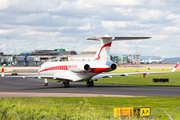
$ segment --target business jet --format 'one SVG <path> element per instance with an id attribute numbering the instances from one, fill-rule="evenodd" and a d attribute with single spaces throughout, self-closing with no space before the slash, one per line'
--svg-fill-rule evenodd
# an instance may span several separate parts
<path id="1" fill-rule="evenodd" d="M 48 83 L 47 78 L 59 80 L 61 83 L 62 81 L 62 87 L 68 87 L 70 86 L 69 82 L 86 81 L 87 83 L 86 82 L 87 87 L 93 87 L 94 85 L 94 81 L 96 81 L 98 77 L 99 78 L 108 78 L 114 76 L 128 76 L 132 74 L 143 74 L 145 75 L 153 73 L 168 73 L 166 72 L 145 72 L 125 73 L 114 73 L 100 74 L 103 72 L 109 72 L 114 70 L 118 67 L 117 66 L 114 62 L 110 61 L 107 61 L 108 54 L 113 41 L 120 40 L 135 40 L 148 39 L 151 37 L 115 37 L 107 36 L 107 35 L 103 37 L 97 37 L 87 38 L 87 40 L 91 40 L 100 41 L 100 45 L 94 57 L 93 61 L 69 61 L 65 62 L 61 61 L 57 62 L 46 62 L 42 64 L 38 71 L 38 75 L 20 76 L 5 76 L 4 73 L 4 68 L 2 68 L 2 72 L 1 77 L 13 77 L 32 78 L 39 78 L 37 79 L 45 78 L 44 85 L 44 86 L 48 86 Z M 177 63 L 173 70 L 167 72 L 175 72 L 176 69 L 179 63 Z"/>
<path id="2" fill-rule="evenodd" d="M 161 59 L 157 60 L 153 60 L 151 56 L 149 59 L 142 59 L 141 58 L 140 63 L 145 63 L 143 64 L 150 63 L 148 64 L 156 63 L 160 63 L 164 61 L 165 61 L 165 57 L 164 55 Z"/>

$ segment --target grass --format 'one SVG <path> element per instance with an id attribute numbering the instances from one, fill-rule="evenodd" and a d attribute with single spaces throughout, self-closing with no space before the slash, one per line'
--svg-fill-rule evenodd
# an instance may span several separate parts
<path id="1" fill-rule="evenodd" d="M 113 117 L 112 113 L 114 108 L 123 107 L 134 107 L 141 106 L 150 107 L 153 112 L 158 106 L 164 110 L 169 114 L 176 108 L 180 107 L 180 97 L 132 97 L 134 98 L 128 97 L 124 98 L 114 97 L 89 97 L 83 98 L 79 97 L 73 98 L 68 98 L 0 98 L 0 119 L 4 119 L 6 115 L 7 119 L 16 119 L 16 115 L 13 113 L 8 113 L 12 111 L 16 112 L 21 120 L 30 120 L 38 118 L 39 119 L 52 119 L 44 117 L 46 116 L 41 114 L 45 114 L 48 116 L 52 116 L 64 120 L 74 116 L 78 116 L 74 119 L 83 119 L 90 120 L 88 117 L 83 115 L 84 114 L 90 115 L 93 119 L 99 116 L 104 116 Z M 151 74 L 146 76 L 145 78 L 140 75 L 131 75 L 128 77 L 115 76 L 111 78 L 101 78 L 94 84 L 111 84 L 134 85 L 140 85 L 173 86 L 180 86 L 180 69 L 177 69 L 177 71 L 173 73 L 159 74 Z M 168 120 L 167 116 L 162 110 L 158 109 L 153 116 L 157 117 L 152 120 Z M 170 82 L 168 83 L 153 83 L 152 80 L 154 78 L 169 78 Z M 124 73 L 127 72 L 136 72 L 136 69 L 124 68 L 122 69 L 118 69 L 112 72 L 120 72 Z M 144 69 L 139 69 L 139 72 L 144 71 L 151 72 L 158 71 L 162 71 L 162 69 L 150 69 L 152 70 Z M 180 110 L 178 110 L 174 117 L 170 116 L 174 118 L 173 120 L 180 120 Z M 104 117 L 100 120 L 109 119 Z M 137 120 L 139 118 L 133 118 L 133 120 Z M 172 69 L 167 69 L 168 72 Z M 77 115 L 82 115 L 81 117 Z"/>
<path id="2" fill-rule="evenodd" d="M 126 107 L 139 107 L 137 106 L 151 107 L 152 111 L 156 109 L 154 108 L 160 107 L 168 113 L 170 114 L 175 108 L 180 107 L 180 97 L 169 97 L 165 98 L 161 97 L 135 97 L 131 98 L 129 97 L 125 98 L 113 97 L 88 97 L 84 98 L 80 97 L 72 98 L 40 98 L 36 97 L 38 98 L 0 98 L 0 119 L 5 119 L 5 115 L 8 120 L 13 120 L 17 118 L 17 116 L 11 111 L 16 112 L 20 120 L 33 120 L 37 118 L 38 116 L 38 120 L 43 119 L 47 120 L 52 118 L 45 118 L 45 115 L 47 116 L 51 116 L 64 120 L 70 117 L 81 115 L 84 119 L 91 120 L 86 116 L 85 116 L 81 114 L 86 114 L 92 117 L 93 119 L 99 116 L 105 116 L 114 118 L 113 117 L 113 108 Z M 153 119 L 155 120 L 167 120 L 167 116 L 161 110 L 157 110 L 154 115 L 154 116 L 158 117 Z M 180 118 L 180 110 L 174 115 L 174 120 L 179 120 Z M 105 120 L 105 117 L 99 119 Z M 77 117 L 81 120 L 83 118 Z M 136 119 L 138 118 L 133 118 Z"/>

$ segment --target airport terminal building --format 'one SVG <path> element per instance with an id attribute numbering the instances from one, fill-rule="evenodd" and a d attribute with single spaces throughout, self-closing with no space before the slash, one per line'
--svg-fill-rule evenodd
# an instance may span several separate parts
<path id="1" fill-rule="evenodd" d="M 57 49 L 53 50 L 36 50 L 32 52 L 28 52 L 30 53 L 23 52 L 17 55 L 11 54 L 12 55 L 3 54 L 3 52 L 0 52 L 0 59 L 1 65 L 7 64 L 5 65 L 9 66 L 38 66 L 47 61 L 81 61 L 85 60 L 88 61 L 92 61 L 94 56 L 96 52 L 94 51 L 85 51 L 80 53 L 82 54 L 77 54 L 77 52 L 75 51 L 67 51 L 64 49 Z M 110 60 L 116 63 L 117 64 L 122 64 L 133 63 L 131 62 L 135 61 L 135 55 L 109 55 L 108 58 L 108 60 Z"/>

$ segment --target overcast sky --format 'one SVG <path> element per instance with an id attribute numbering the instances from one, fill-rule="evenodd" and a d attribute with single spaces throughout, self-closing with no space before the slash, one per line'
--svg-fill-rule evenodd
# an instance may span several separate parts
<path id="1" fill-rule="evenodd" d="M 180 57 L 180 4 L 179 0 L 0 0 L 0 48 L 2 52 L 17 53 L 37 50 L 63 48 L 67 50 L 76 50 L 79 54 L 84 45 L 84 50 L 95 51 L 97 50 L 99 43 L 98 41 L 87 41 L 86 37 L 100 37 L 107 34 L 111 36 L 121 37 L 128 36 L 133 36 L 152 37 L 151 39 L 147 40 L 123 41 L 113 42 L 110 52 L 112 54 L 134 54 L 137 46 L 138 52 L 142 55 L 151 56 L 151 55 L 155 56 Z"/>

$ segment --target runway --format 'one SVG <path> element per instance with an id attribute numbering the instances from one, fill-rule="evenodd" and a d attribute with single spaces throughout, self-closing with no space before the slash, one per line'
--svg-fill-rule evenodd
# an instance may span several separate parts
<path id="1" fill-rule="evenodd" d="M 96 81 L 94 87 L 86 87 L 86 84 L 80 83 L 70 83 L 70 88 L 62 88 L 62 84 L 51 81 L 49 81 L 49 86 L 43 86 L 44 81 L 32 78 L 0 78 L 0 97 L 144 97 L 148 96 L 155 97 L 163 97 L 180 96 L 180 87 L 167 87 L 149 86 L 145 86 L 123 85 L 110 85 L 96 84 Z M 5 70 L 5 74 L 11 74 L 12 69 L 16 69 L 18 71 L 19 75 L 27 74 L 37 74 L 38 67 L 6 67 Z M 138 66 L 141 68 L 172 68 L 176 65 L 174 64 L 142 64 Z M 118 68 L 124 68 L 124 66 L 128 68 L 133 68 L 137 65 L 122 65 Z"/>
<path id="2" fill-rule="evenodd" d="M 96 84 L 96 82 L 94 87 L 86 87 L 86 84 L 80 83 L 70 83 L 70 88 L 62 88 L 62 87 L 61 83 L 57 83 L 52 81 L 49 81 L 49 86 L 43 86 L 43 81 L 37 79 L 31 78 L 25 78 L 27 79 L 19 78 L 0 78 L 0 97 L 144 97 L 148 96 L 155 97 L 163 97 L 180 96 L 180 87 L 166 87 L 144 86 L 124 85 L 110 85 Z"/>

